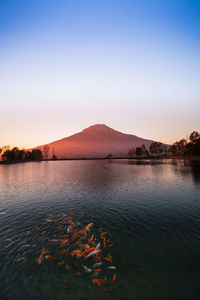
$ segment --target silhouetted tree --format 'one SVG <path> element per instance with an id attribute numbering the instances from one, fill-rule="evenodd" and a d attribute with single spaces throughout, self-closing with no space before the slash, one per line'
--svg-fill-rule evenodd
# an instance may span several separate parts
<path id="1" fill-rule="evenodd" d="M 174 143 L 169 147 L 168 152 L 170 155 L 177 155 L 178 153 L 178 146 L 176 141 L 175 143 Z"/>
<path id="2" fill-rule="evenodd" d="M 140 156 L 143 155 L 143 151 L 142 147 L 136 147 L 135 150 L 136 156 Z"/>
<path id="3" fill-rule="evenodd" d="M 149 153 L 145 145 L 146 144 L 142 144 L 142 149 L 143 155 L 147 155 L 145 156 L 149 155 Z"/>
<path id="4" fill-rule="evenodd" d="M 43 155 L 41 151 L 38 149 L 33 149 L 31 153 L 30 154 L 30 159 L 33 160 L 37 160 L 38 161 L 43 159 Z"/>
<path id="5" fill-rule="evenodd" d="M 200 137 L 199 133 L 195 131 L 194 131 L 190 134 L 189 139 L 191 143 L 195 143 Z"/>
<path id="6" fill-rule="evenodd" d="M 7 149 L 7 150 L 3 152 L 2 156 L 2 160 L 5 161 L 12 162 L 31 160 L 42 160 L 43 156 L 41 151 L 38 149 L 33 149 L 32 152 L 23 150 L 24 149 L 20 150 L 19 149 L 18 147 L 15 147 L 10 150 L 9 151 L 8 147 L 3 149 Z"/>
<path id="7" fill-rule="evenodd" d="M 167 148 L 165 145 L 159 142 L 152 142 L 149 148 L 150 152 L 153 154 L 166 154 Z"/>

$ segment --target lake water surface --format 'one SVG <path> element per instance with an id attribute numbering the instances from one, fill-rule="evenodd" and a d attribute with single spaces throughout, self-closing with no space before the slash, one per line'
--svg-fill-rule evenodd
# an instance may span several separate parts
<path id="1" fill-rule="evenodd" d="M 91 161 L 55 161 L 0 165 L 0 299 L 100 299 L 164 299 L 200 299 L 200 168 L 197 162 L 193 163 L 180 160 L 143 161 L 127 160 L 96 160 Z M 42 248 L 47 248 L 48 241 L 47 236 L 53 235 L 51 224 L 44 226 L 44 221 L 52 214 L 68 214 L 69 210 L 72 214 L 74 219 L 84 225 L 94 221 L 94 230 L 101 228 L 109 233 L 113 243 L 109 251 L 113 258 L 113 263 L 117 268 L 116 272 L 117 276 L 112 291 L 105 291 L 92 283 L 91 274 L 84 274 L 77 276 L 71 271 L 59 267 L 55 261 L 38 265 L 37 260 Z M 26 261 L 16 261 L 22 257 L 26 257 Z"/>

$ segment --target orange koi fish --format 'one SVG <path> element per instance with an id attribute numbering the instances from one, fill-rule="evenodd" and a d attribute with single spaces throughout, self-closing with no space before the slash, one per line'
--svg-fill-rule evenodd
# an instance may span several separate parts
<path id="1" fill-rule="evenodd" d="M 96 284 L 100 287 L 102 287 L 105 283 L 106 285 L 106 280 L 104 279 L 100 279 L 94 278 L 92 282 L 94 283 L 92 284 Z"/>
<path id="2" fill-rule="evenodd" d="M 56 258 L 50 255 L 47 255 L 44 257 L 48 260 L 55 260 Z"/>
<path id="3" fill-rule="evenodd" d="M 17 261 L 25 261 L 27 259 L 24 257 L 20 257 L 22 258 L 17 259 Z"/>
<path id="4" fill-rule="evenodd" d="M 100 234 L 101 237 L 105 235 L 106 234 L 108 234 L 108 232 L 104 232 Z"/>
<path id="5" fill-rule="evenodd" d="M 91 242 L 93 240 L 94 236 L 94 234 L 92 234 L 92 235 L 88 241 Z"/>
<path id="6" fill-rule="evenodd" d="M 43 248 L 41 253 L 37 261 L 38 264 L 41 264 L 43 259 L 43 256 L 44 248 Z"/>
<path id="7" fill-rule="evenodd" d="M 99 262 L 102 260 L 100 258 L 95 256 L 94 259 Z"/>
<path id="8" fill-rule="evenodd" d="M 51 243 L 55 242 L 59 242 L 59 240 L 57 239 L 49 239 L 47 240 Z"/>
<path id="9" fill-rule="evenodd" d="M 112 258 L 109 254 L 107 257 L 103 258 L 105 260 L 112 263 Z"/>
<path id="10" fill-rule="evenodd" d="M 93 223 L 89 223 L 85 228 L 86 232 L 87 230 L 91 230 L 89 229 L 95 224 Z"/>
<path id="11" fill-rule="evenodd" d="M 88 254 L 95 250 L 95 247 L 90 247 L 92 248 L 87 249 L 81 253 L 81 257 L 82 256 L 86 254 Z"/>
<path id="12" fill-rule="evenodd" d="M 94 269 L 94 272 L 101 272 L 101 269 Z"/>
<path id="13" fill-rule="evenodd" d="M 113 277 L 112 282 L 114 282 L 116 278 L 116 274 L 114 274 Z"/>
<path id="14" fill-rule="evenodd" d="M 48 251 L 44 251 L 40 254 L 43 255 L 48 254 L 50 252 Z"/>
<path id="15" fill-rule="evenodd" d="M 75 272 L 75 275 L 80 276 L 81 274 L 81 272 Z"/>

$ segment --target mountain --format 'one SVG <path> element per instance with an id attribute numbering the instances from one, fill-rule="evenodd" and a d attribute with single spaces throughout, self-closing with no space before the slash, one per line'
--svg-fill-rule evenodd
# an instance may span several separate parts
<path id="1" fill-rule="evenodd" d="M 129 149 L 133 147 L 141 146 L 143 143 L 148 149 L 153 140 L 144 139 L 130 134 L 125 134 L 121 132 L 115 130 L 103 124 L 97 124 L 87 128 L 80 132 L 71 136 L 64 138 L 46 145 L 35 147 L 41 150 L 45 157 L 45 151 L 44 147 L 48 146 L 50 150 L 46 150 L 46 158 L 52 158 L 53 154 L 55 154 L 57 158 L 95 158 L 93 157 L 100 158 L 105 157 L 109 154 L 120 156 L 127 155 Z"/>

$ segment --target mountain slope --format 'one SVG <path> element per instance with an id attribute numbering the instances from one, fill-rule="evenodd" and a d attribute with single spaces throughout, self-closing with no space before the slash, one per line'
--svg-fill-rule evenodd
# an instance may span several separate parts
<path id="1" fill-rule="evenodd" d="M 100 157 L 104 157 L 109 154 L 116 155 L 127 155 L 128 151 L 131 147 L 135 147 L 140 146 L 143 144 L 148 148 L 152 141 L 150 140 L 140 138 L 134 135 L 122 133 L 102 124 L 99 124 L 88 127 L 81 132 L 54 142 L 48 144 L 49 149 L 47 158 L 52 158 L 53 154 L 55 154 L 57 158 L 80 158 L 84 157 L 87 158 Z M 40 149 L 44 152 L 44 145 L 36 147 Z"/>

